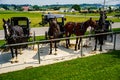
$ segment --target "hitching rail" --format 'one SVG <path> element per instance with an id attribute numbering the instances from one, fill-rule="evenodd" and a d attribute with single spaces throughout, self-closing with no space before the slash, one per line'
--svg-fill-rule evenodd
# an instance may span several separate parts
<path id="1" fill-rule="evenodd" d="M 70 39 L 81 38 L 83 39 L 84 38 L 94 37 L 98 35 L 109 35 L 113 34 L 114 36 L 114 43 L 113 50 L 115 50 L 116 44 L 116 34 L 120 34 L 120 31 L 116 31 L 118 32 L 110 32 L 97 34 L 92 34 L 88 35 L 78 36 L 70 37 L 60 38 L 48 40 L 37 41 L 29 42 L 22 43 L 14 44 L 10 44 L 4 45 L 4 49 L 6 47 L 16 46 L 23 45 L 36 44 L 37 44 L 38 48 L 38 59 L 40 65 L 40 51 L 39 47 L 40 49 L 39 44 L 49 43 L 51 40 L 53 41 L 62 40 Z M 81 57 L 82 55 L 82 41 L 81 43 Z M 2 47 L 3 47 L 3 46 L 2 45 Z M 1 48 L 1 47 L 0 46 L 0 48 Z"/>

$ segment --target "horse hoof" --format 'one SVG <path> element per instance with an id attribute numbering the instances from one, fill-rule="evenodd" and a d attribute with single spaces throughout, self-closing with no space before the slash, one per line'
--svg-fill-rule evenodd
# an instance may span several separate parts
<path id="1" fill-rule="evenodd" d="M 57 55 L 57 53 L 53 54 L 56 55 Z"/>
<path id="2" fill-rule="evenodd" d="M 52 53 L 49 53 L 49 55 L 52 55 Z"/>
<path id="3" fill-rule="evenodd" d="M 66 48 L 68 49 L 70 47 L 67 46 Z"/>
<path id="4" fill-rule="evenodd" d="M 14 62 L 15 61 L 11 61 L 12 65 Z"/>
<path id="5" fill-rule="evenodd" d="M 77 51 L 77 49 L 74 50 Z"/>
<path id="6" fill-rule="evenodd" d="M 20 52 L 21 53 L 17 53 L 21 55 L 24 53 Z"/>
<path id="7" fill-rule="evenodd" d="M 96 49 L 93 49 L 93 51 L 96 51 Z"/>
<path id="8" fill-rule="evenodd" d="M 16 60 L 15 63 L 18 63 L 20 61 Z"/>
<path id="9" fill-rule="evenodd" d="M 10 61 L 12 63 L 14 63 L 15 62 L 13 57 Z"/>

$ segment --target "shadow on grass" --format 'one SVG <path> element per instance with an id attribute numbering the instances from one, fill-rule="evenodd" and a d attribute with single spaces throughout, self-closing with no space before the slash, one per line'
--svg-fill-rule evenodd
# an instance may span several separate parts
<path id="1" fill-rule="evenodd" d="M 110 51 L 106 54 L 104 55 L 112 55 L 112 57 L 117 58 L 119 58 L 120 60 L 120 50 L 114 50 Z"/>

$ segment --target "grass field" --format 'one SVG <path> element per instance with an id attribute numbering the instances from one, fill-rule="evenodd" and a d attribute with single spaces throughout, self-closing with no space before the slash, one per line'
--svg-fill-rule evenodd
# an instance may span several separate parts
<path id="1" fill-rule="evenodd" d="M 42 18 L 41 17 L 42 13 L 38 12 L 25 12 L 11 11 L 0 11 L 0 30 L 3 29 L 2 24 L 3 24 L 2 20 L 3 18 L 7 19 L 13 17 L 28 17 L 31 21 L 30 27 L 40 27 L 39 22 L 41 22 Z M 98 13 L 94 14 L 93 12 L 93 14 L 89 13 L 91 14 L 88 14 L 84 15 L 86 14 L 74 13 L 57 13 L 59 14 L 63 14 L 67 15 L 65 16 L 67 20 L 66 19 L 65 23 L 71 21 L 77 22 L 81 22 L 85 21 L 89 19 L 90 18 L 86 16 L 98 16 L 98 18 L 93 17 L 94 20 L 98 20 L 99 16 L 99 14 Z M 120 19 L 113 17 L 112 19 L 114 22 L 120 22 Z M 116 13 L 112 13 L 107 15 L 112 16 Z M 73 16 L 66 16 L 70 14 L 71 15 L 77 15 L 77 17 Z M 112 20 L 111 19 L 112 18 L 108 18 L 108 20 Z"/>
<path id="2" fill-rule="evenodd" d="M 58 63 L 44 66 L 42 66 L 34 68 L 26 69 L 18 71 L 6 73 L 4 74 L 0 74 L 0 80 L 120 80 L 120 51 L 113 51 L 106 54 L 101 54 L 89 57 L 83 58 L 79 58 L 72 60 Z"/>
<path id="3" fill-rule="evenodd" d="M 33 27 L 38 27 L 40 25 L 38 24 L 41 20 L 41 14 L 40 13 L 36 13 L 22 12 L 15 12 L 7 11 L 3 11 L 1 12 L 0 13 L 0 29 L 4 29 L 2 27 L 3 22 L 2 21 L 3 18 L 6 19 L 13 17 L 28 17 L 31 21 L 31 22 L 30 26 Z"/>

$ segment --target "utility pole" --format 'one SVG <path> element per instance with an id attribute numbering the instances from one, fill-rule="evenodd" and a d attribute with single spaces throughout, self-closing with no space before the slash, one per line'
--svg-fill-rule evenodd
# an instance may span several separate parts
<path id="1" fill-rule="evenodd" d="M 105 5 L 106 1 L 104 0 L 103 9 L 104 12 L 105 10 Z"/>

